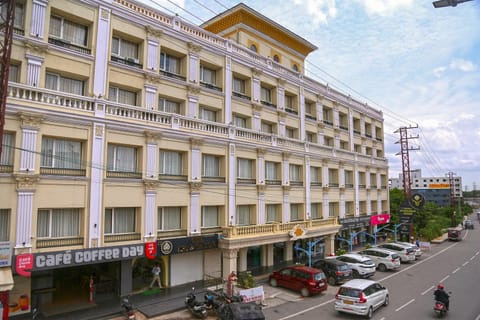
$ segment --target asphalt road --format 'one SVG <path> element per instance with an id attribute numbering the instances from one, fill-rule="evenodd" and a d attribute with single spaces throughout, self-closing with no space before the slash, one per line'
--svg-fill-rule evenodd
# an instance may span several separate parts
<path id="1" fill-rule="evenodd" d="M 413 320 L 432 319 L 437 317 L 433 311 L 433 292 L 439 282 L 443 283 L 447 291 L 451 291 L 450 310 L 445 319 L 466 320 L 480 320 L 480 305 L 479 300 L 480 278 L 480 225 L 475 221 L 475 230 L 466 230 L 462 241 L 456 242 L 446 242 L 439 244 L 433 244 L 430 250 L 425 252 L 421 258 L 411 263 L 403 264 L 398 271 L 378 272 L 372 279 L 380 282 L 390 290 L 390 304 L 377 310 L 374 314 L 373 319 L 384 320 Z M 291 319 L 300 320 L 323 319 L 365 319 L 354 315 L 339 314 L 334 310 L 333 303 L 338 286 L 330 286 L 326 293 L 304 299 L 292 291 L 276 288 L 277 292 L 266 302 L 270 305 L 263 310 L 267 320 L 282 320 Z M 283 299 L 282 303 L 275 304 L 275 299 Z"/>

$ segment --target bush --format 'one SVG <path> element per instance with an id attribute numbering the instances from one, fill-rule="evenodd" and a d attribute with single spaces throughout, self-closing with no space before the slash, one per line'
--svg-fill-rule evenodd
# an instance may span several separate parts
<path id="1" fill-rule="evenodd" d="M 348 250 L 343 249 L 337 249 L 336 253 L 334 253 L 338 256 L 342 255 L 348 252 L 346 251 Z"/>
<path id="2" fill-rule="evenodd" d="M 251 272 L 249 271 L 244 271 L 246 272 L 241 272 L 238 274 L 238 278 L 237 283 L 239 287 L 246 288 L 253 288 L 255 285 L 255 280 Z"/>

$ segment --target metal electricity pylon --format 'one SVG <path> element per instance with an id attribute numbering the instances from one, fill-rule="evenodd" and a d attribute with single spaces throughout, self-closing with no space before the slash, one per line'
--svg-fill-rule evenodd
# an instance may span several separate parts
<path id="1" fill-rule="evenodd" d="M 414 127 L 411 126 L 407 127 L 401 127 L 393 133 L 399 132 L 400 136 L 400 140 L 395 143 L 402 145 L 401 146 L 401 151 L 395 155 L 401 155 L 402 159 L 402 170 L 403 188 L 404 198 L 405 200 L 409 198 L 411 194 L 411 184 L 412 186 L 411 180 L 410 169 L 409 150 L 419 150 L 419 146 L 414 148 L 409 146 L 408 141 L 410 139 L 415 139 L 420 136 L 408 136 L 408 129 L 414 129 L 418 128 L 418 125 Z"/>

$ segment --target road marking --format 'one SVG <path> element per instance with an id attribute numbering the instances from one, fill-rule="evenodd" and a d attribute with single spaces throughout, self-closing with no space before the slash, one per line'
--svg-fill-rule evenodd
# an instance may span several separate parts
<path id="1" fill-rule="evenodd" d="M 444 282 L 446 280 L 451 276 L 449 275 L 446 276 L 440 280 L 440 282 Z"/>
<path id="2" fill-rule="evenodd" d="M 410 304 L 416 300 L 414 299 L 411 300 L 405 304 L 395 310 L 397 312 L 399 311 Z"/>
<path id="3" fill-rule="evenodd" d="M 318 305 L 313 306 L 309 308 L 305 309 L 301 311 L 287 316 L 283 318 L 277 320 L 283 320 L 292 318 L 305 313 L 309 311 L 314 310 L 320 307 L 322 307 L 327 304 L 331 303 L 335 301 L 335 299 L 331 299 L 331 300 L 326 301 Z"/>
<path id="4" fill-rule="evenodd" d="M 464 267 L 470 262 L 468 261 L 467 261 L 463 263 L 462 266 Z"/>
<path id="5" fill-rule="evenodd" d="M 460 270 L 460 267 L 456 268 L 456 269 L 452 271 L 452 274 L 454 274 Z"/>
<path id="6" fill-rule="evenodd" d="M 475 254 L 476 257 L 480 252 L 480 251 L 477 251 Z"/>
<path id="7" fill-rule="evenodd" d="M 476 256 L 472 256 L 470 259 L 471 261 L 476 258 Z"/>
<path id="8" fill-rule="evenodd" d="M 434 286 L 432 286 L 426 290 L 425 291 L 420 294 L 423 295 L 424 295 L 433 289 L 434 289 Z"/>

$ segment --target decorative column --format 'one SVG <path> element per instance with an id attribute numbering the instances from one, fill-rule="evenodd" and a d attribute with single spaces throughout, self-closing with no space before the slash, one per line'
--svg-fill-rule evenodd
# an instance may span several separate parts
<path id="1" fill-rule="evenodd" d="M 311 167 L 310 162 L 310 158 L 309 156 L 305 156 L 305 177 L 306 175 L 305 184 L 305 204 L 306 208 L 305 209 L 306 214 L 306 218 L 308 221 L 311 217 L 311 173 L 310 169 Z"/>
<path id="2" fill-rule="evenodd" d="M 159 180 L 144 180 L 145 192 L 145 208 L 144 231 L 144 239 L 146 242 L 150 241 L 154 241 L 157 234 L 156 232 L 158 223 L 155 218 L 157 214 L 156 201 L 157 189 L 159 185 Z"/>
<path id="3" fill-rule="evenodd" d="M 286 81 L 283 79 L 279 78 L 277 82 L 277 109 L 281 110 L 285 110 L 285 87 Z"/>
<path id="4" fill-rule="evenodd" d="M 305 114 L 305 99 L 304 88 L 300 86 L 299 91 L 299 104 L 300 128 L 299 126 L 300 132 L 300 139 L 301 141 L 305 141 L 306 135 Z"/>
<path id="5" fill-rule="evenodd" d="M 32 12 L 31 25 L 30 32 L 30 36 L 34 38 L 42 39 L 44 38 L 45 20 L 46 8 L 48 4 L 48 0 L 33 0 Z"/>
<path id="6" fill-rule="evenodd" d="M 229 144 L 228 163 L 228 225 L 236 225 L 236 167 L 237 169 L 236 160 L 236 151 L 235 144 Z"/>
<path id="7" fill-rule="evenodd" d="M 100 5 L 99 9 L 98 24 L 98 28 L 96 36 L 95 51 L 95 56 L 93 84 L 93 92 L 95 96 L 106 96 L 106 89 L 108 85 L 107 74 L 108 63 L 110 54 L 109 49 L 111 38 L 110 30 L 111 28 L 110 22 L 111 13 L 109 9 Z"/>
<path id="8" fill-rule="evenodd" d="M 187 95 L 187 108 L 186 112 L 188 117 L 194 118 L 198 118 L 198 96 L 200 92 L 200 90 L 199 86 L 189 85 L 187 87 L 188 92 Z"/>
<path id="9" fill-rule="evenodd" d="M 261 131 L 261 115 L 262 105 L 259 103 L 257 102 L 252 104 L 252 113 L 253 117 L 252 122 L 252 129 L 256 131 Z"/>
<path id="10" fill-rule="evenodd" d="M 27 62 L 27 73 L 26 84 L 32 86 L 36 86 L 40 83 L 41 67 L 44 61 L 44 57 L 33 56 L 29 54 L 26 54 Z"/>
<path id="11" fill-rule="evenodd" d="M 261 96 L 260 95 L 260 87 L 261 87 L 259 78 L 262 73 L 262 71 L 254 68 L 252 68 L 252 97 L 254 102 L 259 103 L 260 103 Z"/>
<path id="12" fill-rule="evenodd" d="M 324 250 L 325 256 L 329 256 L 331 253 L 335 253 L 335 234 L 330 234 L 325 236 L 325 246 Z"/>
<path id="13" fill-rule="evenodd" d="M 189 235 L 197 235 L 201 233 L 201 217 L 200 194 L 200 190 L 202 185 L 201 182 L 190 182 L 190 220 L 189 218 L 190 224 L 188 231 Z"/>
<path id="14" fill-rule="evenodd" d="M 222 249 L 222 253 L 223 265 L 222 275 L 223 279 L 227 279 L 228 275 L 233 271 L 237 272 L 237 261 L 238 249 Z"/>
<path id="15" fill-rule="evenodd" d="M 43 117 L 36 114 L 20 113 L 19 118 L 21 119 L 22 139 L 22 149 L 20 155 L 20 171 L 26 173 L 34 173 L 36 165 L 35 160 L 36 156 L 37 142 L 37 138 L 40 124 L 43 120 Z"/>
<path id="16" fill-rule="evenodd" d="M 192 83 L 199 84 L 200 79 L 199 78 L 200 63 L 199 60 L 199 53 L 201 50 L 201 46 L 195 44 L 191 42 L 188 43 L 189 53 L 189 61 L 188 59 L 189 64 L 188 81 Z"/>
<path id="17" fill-rule="evenodd" d="M 265 204 L 265 192 L 266 186 L 263 184 L 258 184 L 257 186 L 257 190 L 258 202 L 257 201 L 258 208 L 257 210 L 258 214 L 258 220 L 256 224 L 261 225 L 266 223 Z"/>
<path id="18" fill-rule="evenodd" d="M 149 110 L 155 110 L 157 105 L 157 86 L 146 84 L 144 85 L 145 91 L 145 108 Z"/>
<path id="19" fill-rule="evenodd" d="M 225 73 L 224 77 L 225 81 L 224 95 L 225 103 L 225 114 L 224 118 L 226 124 L 229 124 L 233 122 L 232 109 L 232 89 L 233 85 L 232 82 L 233 80 L 231 67 L 232 63 L 231 60 L 232 60 L 230 56 L 226 56 L 225 69 Z"/>
<path id="20" fill-rule="evenodd" d="M 195 182 L 201 181 L 202 174 L 201 170 L 202 166 L 202 156 L 200 148 L 203 143 L 203 140 L 195 138 L 190 138 L 191 150 L 191 158 L 189 162 L 190 162 L 191 166 L 191 180 Z"/>
<path id="21" fill-rule="evenodd" d="M 32 226 L 33 216 L 33 198 L 35 191 L 35 185 L 39 179 L 39 175 L 30 175 L 20 174 L 15 176 L 17 184 L 17 210 L 16 228 L 15 251 L 20 250 L 19 253 L 23 251 L 22 249 L 32 249 L 32 239 L 35 234 L 36 236 L 36 225 Z"/>
<path id="22" fill-rule="evenodd" d="M 103 183 L 104 175 L 103 166 L 91 166 L 91 173 L 90 189 L 89 201 L 90 205 L 89 210 L 89 231 L 88 238 L 89 236 L 88 245 L 90 247 L 97 247 L 100 245 L 99 240 L 102 233 L 103 209 Z M 105 124 L 101 123 L 94 123 L 92 145 L 92 163 L 101 164 L 106 163 L 104 159 L 105 149 L 104 151 L 105 139 Z"/>
<path id="23" fill-rule="evenodd" d="M 163 34 L 162 30 L 154 28 L 149 25 L 145 27 L 147 34 L 147 49 L 146 66 L 147 70 L 154 72 L 158 72 L 159 66 L 159 40 Z"/>

